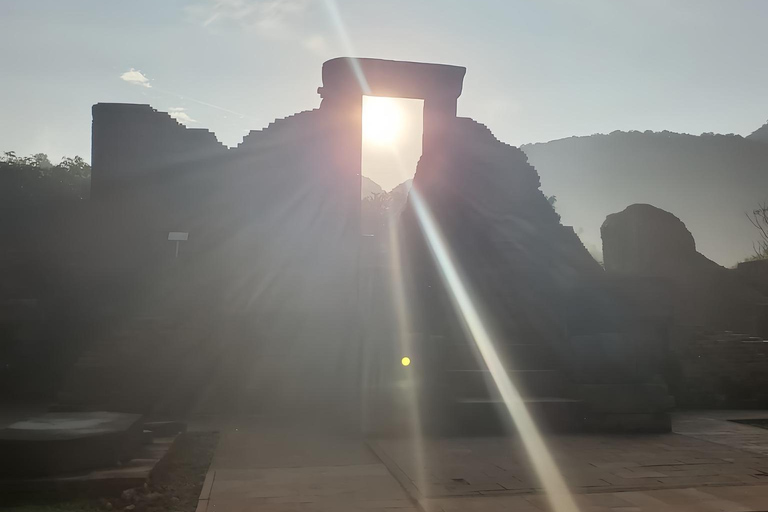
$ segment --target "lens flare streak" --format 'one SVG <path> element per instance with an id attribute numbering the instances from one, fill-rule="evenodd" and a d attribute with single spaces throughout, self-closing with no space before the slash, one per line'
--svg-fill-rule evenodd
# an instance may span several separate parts
<path id="1" fill-rule="evenodd" d="M 463 321 L 467 331 L 477 346 L 483 359 L 487 366 L 525 446 L 527 454 L 546 493 L 552 509 L 556 512 L 578 512 L 578 508 L 558 468 L 520 395 L 503 366 L 490 335 L 487 331 L 480 315 L 462 280 L 445 242 L 429 210 L 414 186 L 409 196 L 422 231 L 449 292 L 457 313 Z"/>
<path id="2" fill-rule="evenodd" d="M 527 454 L 546 493 L 549 502 L 554 512 L 580 512 L 558 468 L 515 386 L 503 366 L 492 341 L 451 257 L 447 246 L 427 206 L 414 185 L 409 194 L 409 200 L 412 204 L 422 231 L 451 296 L 454 306 L 485 362 L 525 446 Z M 342 43 L 353 56 L 352 45 L 335 0 L 326 0 L 326 6 Z M 423 449 L 421 441 L 421 427 L 414 389 L 411 402 L 413 427 L 417 433 L 415 451 L 420 474 L 419 479 L 423 481 Z M 402 275 L 393 275 L 394 284 L 397 288 L 395 300 L 399 303 L 398 318 L 401 344 L 406 344 L 403 330 L 408 321 L 404 306 L 406 297 L 403 292 Z M 364 94 L 371 94 L 368 82 L 357 60 L 353 59 L 351 65 Z M 399 248 L 395 243 L 393 250 L 396 254 Z"/>

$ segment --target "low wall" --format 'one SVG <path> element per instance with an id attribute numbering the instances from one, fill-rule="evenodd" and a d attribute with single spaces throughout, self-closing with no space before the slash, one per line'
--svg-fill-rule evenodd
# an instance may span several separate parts
<path id="1" fill-rule="evenodd" d="M 678 333 L 672 347 L 674 365 L 669 379 L 679 407 L 688 408 L 768 408 L 768 340 L 743 334 L 730 332 L 708 332 L 689 330 L 685 333 Z"/>
<path id="2" fill-rule="evenodd" d="M 744 262 L 740 263 L 735 270 L 736 275 L 744 282 L 758 290 L 765 295 L 768 295 L 768 259 L 759 260 Z"/>

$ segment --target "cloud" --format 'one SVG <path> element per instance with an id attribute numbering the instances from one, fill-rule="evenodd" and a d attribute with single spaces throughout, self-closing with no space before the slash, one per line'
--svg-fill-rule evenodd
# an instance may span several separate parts
<path id="1" fill-rule="evenodd" d="M 148 88 L 152 87 L 149 80 L 141 71 L 131 68 L 130 70 L 120 75 L 120 77 L 123 81 Z"/>
<path id="2" fill-rule="evenodd" d="M 185 112 L 185 108 L 181 107 L 174 107 L 169 109 L 168 113 L 170 117 L 181 123 L 185 125 L 197 123 L 197 121 L 192 118 Z"/>
<path id="3" fill-rule="evenodd" d="M 321 35 L 314 35 L 304 39 L 303 43 L 305 48 L 318 55 L 323 55 L 329 52 L 329 46 L 327 42 L 326 38 Z"/>
<path id="4" fill-rule="evenodd" d="M 192 21 L 198 23 L 204 27 L 210 27 L 221 24 L 233 23 L 247 28 L 254 29 L 266 36 L 280 37 L 285 35 L 284 33 L 291 21 L 301 16 L 313 0 L 198 0 L 194 4 L 187 6 L 185 10 Z"/>

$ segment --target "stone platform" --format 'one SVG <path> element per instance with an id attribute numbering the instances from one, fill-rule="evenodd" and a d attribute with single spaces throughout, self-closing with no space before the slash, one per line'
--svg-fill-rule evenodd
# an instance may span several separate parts
<path id="1" fill-rule="evenodd" d="M 582 510 L 595 511 L 715 511 L 768 511 L 768 430 L 736 423 L 729 420 L 767 418 L 768 411 L 677 412 L 674 417 L 673 433 L 646 435 L 547 435 L 546 442 Z M 392 473 L 424 510 L 437 512 L 517 510 L 526 511 L 550 510 L 519 439 L 512 437 L 465 438 L 434 439 L 385 439 L 371 442 L 371 446 Z"/>
<path id="2" fill-rule="evenodd" d="M 697 486 L 747 485 L 768 484 L 768 458 L 760 455 L 674 433 L 657 435 L 615 436 L 607 435 L 565 435 L 549 436 L 547 440 L 566 481 L 574 492 L 578 494 L 653 490 Z M 542 489 L 527 459 L 523 445 L 518 439 L 495 438 L 470 438 L 422 439 L 420 446 L 405 440 L 382 440 L 373 444 L 374 449 L 395 475 L 421 499 L 438 499 L 456 496 L 486 496 L 542 493 Z"/>
<path id="3" fill-rule="evenodd" d="M 0 476 L 4 478 L 23 478 L 47 476 L 113 466 L 132 458 L 142 443 L 143 424 L 141 415 L 109 412 L 73 412 L 69 413 L 48 413 L 13 423 L 0 430 Z"/>
<path id="4" fill-rule="evenodd" d="M 218 430 L 221 436 L 200 496 L 197 512 L 235 511 L 300 512 L 418 512 L 418 507 L 381 462 L 367 447 L 360 435 L 339 432 L 338 426 L 329 426 L 313 417 L 302 422 L 253 418 L 191 425 L 191 430 Z"/>
<path id="5" fill-rule="evenodd" d="M 272 512 L 378 511 L 467 512 L 544 512 L 551 511 L 529 468 L 529 464 L 514 438 L 454 438 L 410 440 L 379 439 L 368 443 L 372 453 L 364 449 L 364 440 L 311 421 L 303 424 L 271 422 L 256 417 L 214 427 L 223 434 L 200 497 L 198 512 L 260 510 Z M 645 435 L 546 435 L 547 442 L 582 512 L 663 512 L 696 511 L 763 512 L 768 510 L 768 430 L 742 425 L 729 419 L 768 418 L 768 411 L 723 411 L 675 414 L 673 426 L 676 433 Z"/>

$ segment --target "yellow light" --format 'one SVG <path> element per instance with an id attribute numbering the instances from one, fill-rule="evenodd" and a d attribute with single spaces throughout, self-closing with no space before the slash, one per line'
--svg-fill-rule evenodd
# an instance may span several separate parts
<path id="1" fill-rule="evenodd" d="M 403 124 L 402 113 L 396 99 L 384 97 L 378 97 L 364 96 L 363 107 L 363 138 L 366 140 L 378 145 L 388 145 L 394 143 L 401 133 Z"/>
<path id="2" fill-rule="evenodd" d="M 410 358 L 406 356 L 401 359 L 401 363 L 402 365 L 407 367 L 408 366 L 411 364 L 411 360 Z"/>

